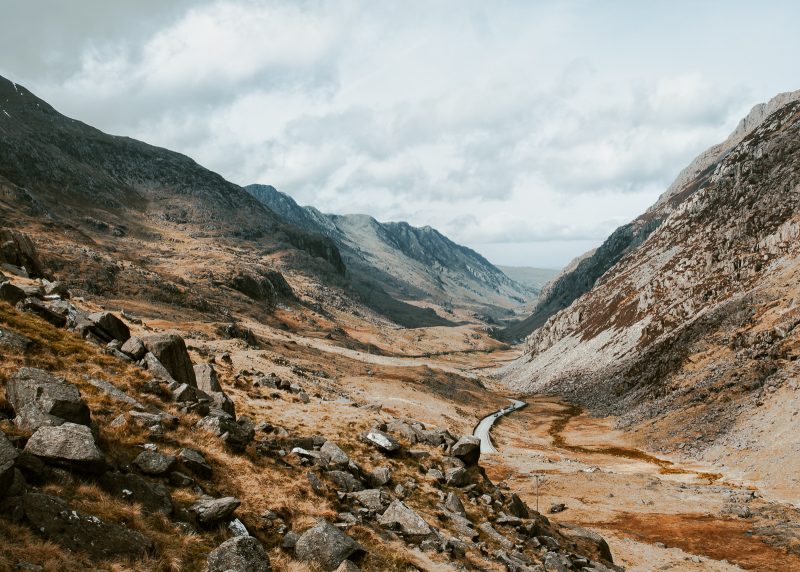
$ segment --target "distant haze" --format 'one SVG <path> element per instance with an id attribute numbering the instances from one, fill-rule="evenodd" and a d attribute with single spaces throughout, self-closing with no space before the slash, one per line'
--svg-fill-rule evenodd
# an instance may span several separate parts
<path id="1" fill-rule="evenodd" d="M 112 133 L 127 135 L 183 152 L 237 184 L 265 183 L 325 212 L 370 214 L 382 221 L 406 221 L 417 226 L 431 225 L 498 264 L 559 268 L 648 207 L 695 154 L 724 138 L 753 104 L 800 86 L 795 55 L 800 52 L 800 2 L 674 1 L 428 2 L 320 1 L 140 1 L 134 2 L 32 0 L 5 3 L 0 28 L 0 74 L 25 85 L 63 112 Z"/>

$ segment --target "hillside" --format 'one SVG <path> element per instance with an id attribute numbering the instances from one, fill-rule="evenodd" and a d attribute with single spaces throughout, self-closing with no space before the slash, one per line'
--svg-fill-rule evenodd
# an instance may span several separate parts
<path id="1" fill-rule="evenodd" d="M 797 288 L 800 265 L 800 100 L 780 97 L 776 109 L 718 159 L 696 171 L 680 193 L 671 193 L 625 230 L 618 230 L 593 256 L 577 265 L 600 275 L 594 284 L 579 283 L 589 291 L 552 317 L 526 340 L 525 356 L 505 370 L 505 382 L 519 391 L 559 393 L 597 413 L 621 416 L 620 425 L 639 430 L 650 447 L 728 464 L 745 480 L 770 487 L 774 493 L 785 499 L 799 458 L 791 452 L 800 446 L 790 413 L 797 401 L 796 365 L 800 344 Z M 784 470 L 771 472 L 768 467 L 779 459 Z M 608 260 L 611 267 L 601 273 L 598 260 Z"/>
<path id="2" fill-rule="evenodd" d="M 396 298 L 415 301 L 431 301 L 445 308 L 461 308 L 479 312 L 495 320 L 507 314 L 508 310 L 524 302 L 531 297 L 532 291 L 511 279 L 476 252 L 453 242 L 431 227 L 417 228 L 403 222 L 382 223 L 366 215 L 344 215 L 324 214 L 312 207 L 301 207 L 289 196 L 268 185 L 251 185 L 245 188 L 271 209 L 302 229 L 323 235 L 334 241 L 339 248 L 355 283 L 365 286 L 378 283 Z"/>
<path id="3" fill-rule="evenodd" d="M 675 208 L 705 185 L 719 161 L 738 144 L 755 130 L 769 115 L 788 103 L 800 99 L 800 91 L 778 94 L 770 101 L 755 106 L 724 142 L 713 146 L 702 153 L 687 166 L 653 206 L 633 221 L 616 229 L 600 247 L 578 260 L 574 269 L 563 273 L 554 280 L 540 296 L 532 314 L 523 320 L 512 324 L 497 334 L 499 338 L 508 341 L 520 341 L 540 327 L 553 315 L 563 309 L 591 289 L 598 279 L 624 256 L 642 244 L 652 232 L 656 230 Z"/>

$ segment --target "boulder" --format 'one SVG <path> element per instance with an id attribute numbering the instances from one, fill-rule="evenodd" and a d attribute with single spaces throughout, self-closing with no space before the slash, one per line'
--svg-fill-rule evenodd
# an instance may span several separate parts
<path id="1" fill-rule="evenodd" d="M 331 466 L 337 466 L 346 467 L 350 462 L 348 455 L 335 443 L 332 441 L 326 441 L 322 446 L 319 451 L 325 461 Z"/>
<path id="2" fill-rule="evenodd" d="M 388 494 L 379 489 L 370 489 L 366 490 L 349 493 L 349 497 L 365 508 L 374 513 L 382 511 L 385 506 L 389 503 L 389 498 Z"/>
<path id="3" fill-rule="evenodd" d="M 387 485 L 391 480 L 391 470 L 387 467 L 377 467 L 369 474 L 368 479 L 372 486 L 379 487 Z"/>
<path id="4" fill-rule="evenodd" d="M 206 526 L 210 526 L 224 520 L 228 520 L 242 502 L 233 497 L 224 497 L 219 499 L 209 498 L 205 498 L 198 501 L 189 508 L 189 511 L 194 514 L 199 524 Z"/>
<path id="5" fill-rule="evenodd" d="M 6 228 L 0 228 L 0 262 L 25 269 L 27 274 L 31 277 L 40 277 L 44 275 L 43 267 L 35 247 L 29 236 L 20 232 Z"/>
<path id="6" fill-rule="evenodd" d="M 255 429 L 248 424 L 239 424 L 228 414 L 222 411 L 212 410 L 211 414 L 203 418 L 197 423 L 197 427 L 220 437 L 234 452 L 242 452 L 253 439 L 255 435 Z"/>
<path id="7" fill-rule="evenodd" d="M 142 341 L 137 337 L 133 336 L 124 342 L 120 348 L 120 351 L 134 360 L 141 360 L 147 352 L 147 350 Z"/>
<path id="8" fill-rule="evenodd" d="M 166 369 L 174 380 L 197 388 L 194 369 L 183 338 L 175 334 L 153 334 L 141 337 L 141 340 L 148 351 L 154 355 Z"/>
<path id="9" fill-rule="evenodd" d="M 458 495 L 453 492 L 448 493 L 448 494 L 444 504 L 445 508 L 452 513 L 457 514 L 461 516 L 466 517 L 466 512 L 463 504 L 459 498 Z"/>
<path id="10" fill-rule="evenodd" d="M 141 504 L 147 512 L 158 512 L 168 516 L 172 514 L 173 506 L 169 490 L 163 483 L 149 480 L 135 474 L 125 474 L 117 472 L 107 472 L 98 479 L 101 487 L 115 497 L 120 498 L 128 502 Z"/>
<path id="11" fill-rule="evenodd" d="M 159 360 L 156 356 L 149 352 L 146 352 L 143 359 L 147 370 L 155 377 L 170 384 L 178 384 L 178 383 L 167 369 Z"/>
<path id="12" fill-rule="evenodd" d="M 335 572 L 360 572 L 360 568 L 350 560 L 345 560 L 336 568 Z"/>
<path id="13" fill-rule="evenodd" d="M 204 572 L 272 572 L 270 561 L 262 544 L 255 538 L 251 536 L 237 536 L 224 542 L 209 554 Z"/>
<path id="14" fill-rule="evenodd" d="M 576 525 L 566 524 L 562 524 L 560 532 L 578 545 L 583 554 L 589 555 L 593 558 L 603 560 L 609 563 L 613 563 L 613 557 L 609 546 L 606 540 L 599 534 L 591 530 Z"/>
<path id="15" fill-rule="evenodd" d="M 65 421 L 88 426 L 90 419 L 89 408 L 82 399 L 78 388 L 65 380 L 40 369 L 23 367 L 19 369 L 9 380 L 6 387 L 6 398 L 17 414 L 16 424 L 30 430 L 34 430 L 43 425 L 59 425 Z"/>
<path id="16" fill-rule="evenodd" d="M 66 284 L 60 281 L 50 281 L 45 278 L 42 282 L 44 294 L 46 296 L 57 296 L 63 298 L 69 298 L 70 294 Z"/>
<path id="17" fill-rule="evenodd" d="M 478 463 L 480 456 L 480 438 L 473 436 L 463 436 L 451 447 L 451 455 L 461 460 L 467 465 L 473 465 Z"/>
<path id="18" fill-rule="evenodd" d="M 234 418 L 236 417 L 235 404 L 225 392 L 220 391 L 218 392 L 213 392 L 208 395 L 212 402 L 213 406 L 229 414 Z"/>
<path id="19" fill-rule="evenodd" d="M 32 339 L 7 329 L 0 328 L 0 348 L 7 350 L 16 354 L 24 354 L 32 347 L 34 343 Z"/>
<path id="20" fill-rule="evenodd" d="M 157 476 L 167 474 L 176 463 L 176 457 L 172 455 L 163 454 L 156 451 L 145 450 L 136 457 L 132 464 L 140 471 L 145 474 Z"/>
<path id="21" fill-rule="evenodd" d="M 508 509 L 509 513 L 514 516 L 519 518 L 526 519 L 530 518 L 530 510 L 526 504 L 516 493 L 512 494 L 509 502 Z"/>
<path id="22" fill-rule="evenodd" d="M 488 522 L 484 522 L 477 526 L 487 537 L 501 545 L 504 549 L 509 550 L 514 548 L 514 542 L 501 534 Z"/>
<path id="23" fill-rule="evenodd" d="M 448 485 L 457 487 L 461 487 L 469 485 L 469 476 L 465 468 L 458 467 L 449 468 L 445 473 L 445 480 Z"/>
<path id="24" fill-rule="evenodd" d="M 130 337 L 130 332 L 127 325 L 113 313 L 104 311 L 92 313 L 88 315 L 88 320 L 95 326 L 90 330 L 99 338 L 104 341 L 118 340 L 125 343 Z"/>
<path id="25" fill-rule="evenodd" d="M 39 317 L 58 328 L 62 328 L 66 326 L 67 322 L 67 318 L 59 313 L 52 310 L 40 300 L 33 298 L 27 298 L 17 304 L 17 308 L 23 311 L 30 313 Z"/>
<path id="26" fill-rule="evenodd" d="M 223 390 L 219 382 L 218 377 L 213 365 L 209 364 L 199 364 L 193 366 L 193 368 L 197 384 L 197 387 L 207 393 L 222 392 Z"/>
<path id="27" fill-rule="evenodd" d="M 400 500 L 394 500 L 382 515 L 378 519 L 378 523 L 382 526 L 396 530 L 409 540 L 419 540 L 432 534 L 433 530 L 428 523 L 413 510 Z"/>
<path id="28" fill-rule="evenodd" d="M 154 547 L 153 542 L 139 532 L 130 530 L 120 524 L 103 522 L 100 518 L 84 514 L 74 510 L 62 499 L 51 495 L 36 493 L 28 493 L 23 496 L 23 504 L 25 517 L 37 534 L 72 551 L 85 552 L 97 559 L 107 559 L 117 557 L 130 557 L 141 558 L 152 552 Z"/>
<path id="29" fill-rule="evenodd" d="M 366 440 L 375 446 L 380 450 L 385 453 L 391 454 L 399 450 L 401 447 L 400 443 L 386 433 L 376 429 L 374 429 L 366 434 Z"/>
<path id="30" fill-rule="evenodd" d="M 315 526 L 305 531 L 299 538 L 295 546 L 295 554 L 299 560 L 315 563 L 325 571 L 334 571 L 343 562 L 351 557 L 357 558 L 364 554 L 364 549 L 355 541 L 336 527 L 324 520 L 320 520 Z"/>
<path id="31" fill-rule="evenodd" d="M 336 486 L 338 491 L 348 492 L 361 491 L 365 488 L 358 479 L 348 472 L 336 470 L 332 471 L 327 471 L 326 475 Z"/>
<path id="32" fill-rule="evenodd" d="M 0 285 L 0 300 L 7 302 L 12 305 L 15 305 L 25 299 L 26 295 L 24 291 L 10 282 L 2 282 Z"/>
<path id="33" fill-rule="evenodd" d="M 206 479 L 210 478 L 212 475 L 212 469 L 202 454 L 194 449 L 184 448 L 178 453 L 177 458 L 187 469 L 196 475 Z"/>
<path id="34" fill-rule="evenodd" d="M 116 400 L 122 403 L 138 409 L 144 409 L 144 406 L 138 401 L 111 383 L 104 380 L 89 378 L 89 383 L 102 392 Z"/>
<path id="35" fill-rule="evenodd" d="M 66 422 L 61 425 L 53 427 L 47 426 L 40 427 L 28 440 L 25 451 L 40 458 L 48 463 L 64 466 L 68 468 L 82 471 L 99 473 L 107 470 L 107 464 L 104 456 L 97 446 L 90 429 L 84 425 Z"/>
<path id="36" fill-rule="evenodd" d="M 15 470 L 14 466 L 16 460 L 20 453 L 7 438 L 4 432 L 0 431 L 0 498 L 4 497 L 15 478 Z"/>

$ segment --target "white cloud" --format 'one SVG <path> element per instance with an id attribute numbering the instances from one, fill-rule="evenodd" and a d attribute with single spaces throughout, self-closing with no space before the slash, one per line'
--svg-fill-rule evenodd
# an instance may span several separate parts
<path id="1" fill-rule="evenodd" d="M 104 3 L 88 23 L 69 18 L 66 31 L 85 29 L 85 40 L 68 48 L 58 43 L 60 72 L 45 64 L 30 87 L 69 114 L 113 132 L 129 134 L 185 153 L 237 183 L 271 183 L 304 203 L 332 212 L 367 212 L 382 220 L 403 219 L 418 225 L 429 224 L 479 250 L 482 245 L 508 262 L 535 264 L 558 255 L 564 263 L 589 242 L 600 242 L 616 224 L 629 220 L 649 206 L 696 153 L 725 137 L 748 107 L 782 89 L 798 87 L 785 83 L 800 41 L 795 33 L 789 41 L 792 4 L 776 9 L 684 4 L 648 5 L 622 3 L 602 6 L 580 2 L 402 2 L 232 0 L 181 5 L 170 10 L 152 1 L 127 32 L 116 23 L 113 36 L 102 28 L 102 15 L 114 14 Z M 734 42 L 731 30 L 748 29 L 749 43 Z M 26 51 L 20 61 L 36 60 Z"/>

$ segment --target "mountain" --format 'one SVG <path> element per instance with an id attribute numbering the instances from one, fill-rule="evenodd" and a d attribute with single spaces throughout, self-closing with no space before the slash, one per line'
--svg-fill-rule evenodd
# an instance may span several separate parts
<path id="1" fill-rule="evenodd" d="M 507 315 L 510 309 L 532 297 L 533 291 L 511 279 L 475 251 L 455 243 L 431 227 L 416 228 L 404 222 L 382 223 L 367 215 L 344 215 L 324 214 L 313 207 L 301 207 L 289 196 L 268 185 L 250 185 L 245 189 L 286 220 L 304 230 L 328 237 L 337 245 L 350 272 L 351 279 L 362 289 L 378 284 L 394 297 L 404 300 L 431 301 L 445 308 L 464 308 L 497 319 Z"/>
<path id="2" fill-rule="evenodd" d="M 745 120 L 748 131 L 736 130 L 733 147 L 719 146 L 690 169 L 693 177 L 682 175 L 683 182 L 633 223 L 615 232 L 601 248 L 556 283 L 557 288 L 571 280 L 575 299 L 526 339 L 525 355 L 503 372 L 511 388 L 526 392 L 557 392 L 597 413 L 620 415 L 622 426 L 642 427 L 651 443 L 666 450 L 677 450 L 679 443 L 694 455 L 719 462 L 717 455 L 747 447 L 748 455 L 742 459 L 724 459 L 729 463 L 740 462 L 743 474 L 761 474 L 770 461 L 800 446 L 800 433 L 791 429 L 800 354 L 800 150 L 800 102 L 797 91 L 756 108 L 758 121 Z M 791 471 L 796 472 L 800 464 L 794 454 Z M 752 436 L 766 431 L 763 439 Z"/>
<path id="3" fill-rule="evenodd" d="M 572 270 L 561 275 L 541 294 L 532 314 L 524 320 L 512 324 L 497 334 L 499 338 L 508 341 L 519 341 L 543 325 L 554 314 L 570 305 L 574 301 L 590 290 L 597 280 L 626 254 L 641 245 L 681 203 L 708 182 L 716 165 L 737 145 L 763 123 L 766 118 L 786 104 L 800 99 L 800 91 L 779 94 L 767 103 L 761 103 L 755 106 L 724 142 L 711 147 L 699 155 L 679 175 L 653 206 L 633 221 L 616 229 L 608 239 L 597 249 L 583 256 Z"/>
<path id="4" fill-rule="evenodd" d="M 528 288 L 538 295 L 542 290 L 555 276 L 559 274 L 559 271 L 555 269 L 518 266 L 512 266 L 496 265 L 500 270 L 510 278 L 516 282 Z"/>

